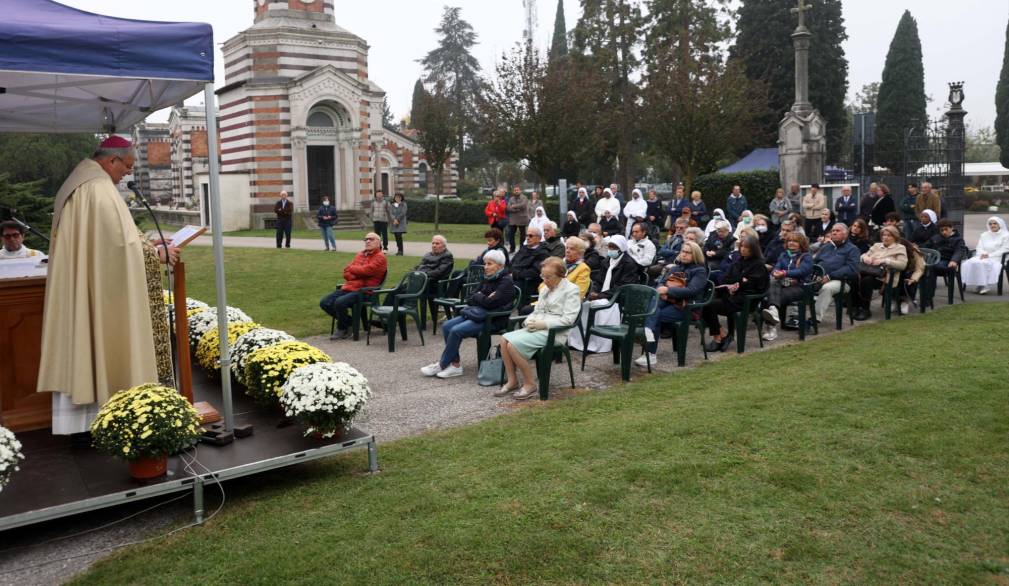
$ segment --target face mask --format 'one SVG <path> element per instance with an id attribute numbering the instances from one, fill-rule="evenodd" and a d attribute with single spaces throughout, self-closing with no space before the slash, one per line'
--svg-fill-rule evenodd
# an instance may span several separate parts
<path id="1" fill-rule="evenodd" d="M 752 219 L 753 218 L 748 217 L 744 217 L 742 221 L 746 224 L 750 224 Z"/>
<path id="2" fill-rule="evenodd" d="M 619 257 L 621 253 L 619 250 L 608 250 L 607 253 L 607 257 L 611 259 L 615 259 Z"/>
<path id="3" fill-rule="evenodd" d="M 755 226 L 755 231 L 759 233 L 766 233 L 767 231 L 767 227 L 763 225 L 758 225 L 760 226 Z"/>
<path id="4" fill-rule="evenodd" d="M 330 200 L 323 200 L 323 205 L 328 206 L 330 202 L 328 201 Z"/>

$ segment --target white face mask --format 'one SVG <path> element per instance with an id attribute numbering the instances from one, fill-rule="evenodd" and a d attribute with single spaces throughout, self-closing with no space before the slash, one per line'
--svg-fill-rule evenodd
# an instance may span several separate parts
<path id="1" fill-rule="evenodd" d="M 754 227 L 755 231 L 759 233 L 766 233 L 767 231 L 767 226 L 762 225 L 758 225 Z"/>
<path id="2" fill-rule="evenodd" d="M 329 200 L 323 200 L 322 204 L 325 206 L 328 206 L 330 204 Z"/>

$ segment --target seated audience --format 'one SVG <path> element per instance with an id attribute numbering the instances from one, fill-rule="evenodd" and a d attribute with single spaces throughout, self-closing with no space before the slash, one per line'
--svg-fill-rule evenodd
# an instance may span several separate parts
<path id="1" fill-rule="evenodd" d="M 588 246 L 586 241 L 576 237 L 573 237 L 566 240 L 564 244 L 565 252 L 564 260 L 565 264 L 565 274 L 566 278 L 578 287 L 580 298 L 586 298 L 591 285 L 591 269 L 584 260 L 584 256 Z M 543 285 L 541 284 L 540 290 L 542 291 Z"/>
<path id="2" fill-rule="evenodd" d="M 447 248 L 447 240 L 441 235 L 432 236 L 431 251 L 425 254 L 413 270 L 421 272 L 428 276 L 427 287 L 427 296 L 430 300 L 437 295 L 439 281 L 450 278 L 454 266 L 454 256 Z"/>
<path id="3" fill-rule="evenodd" d="M 567 218 L 563 226 L 562 231 L 564 238 L 577 237 L 580 233 L 582 228 L 574 211 L 567 211 Z"/>
<path id="4" fill-rule="evenodd" d="M 753 228 L 758 236 L 762 251 L 764 250 L 777 233 L 771 229 L 770 223 L 770 219 L 766 216 L 762 214 L 756 214 L 753 219 Z"/>
<path id="5" fill-rule="evenodd" d="M 769 271 L 773 267 L 779 257 L 785 251 L 785 240 L 787 236 L 795 232 L 796 224 L 791 220 L 785 220 L 780 225 L 779 230 L 762 251 L 766 265 Z"/>
<path id="6" fill-rule="evenodd" d="M 987 294 L 991 288 L 996 286 L 999 278 L 1002 264 L 1002 255 L 1009 252 L 1009 233 L 1006 228 L 1006 222 L 1000 218 L 992 216 L 987 223 L 988 229 L 980 235 L 974 256 L 965 260 L 961 267 L 963 285 L 967 288 L 975 288 L 978 294 Z"/>
<path id="7" fill-rule="evenodd" d="M 333 341 L 347 338 L 350 334 L 351 319 L 350 310 L 356 302 L 363 299 L 364 294 L 358 290 L 367 287 L 376 287 L 381 283 L 387 272 L 387 260 L 381 249 L 381 238 L 375 233 L 368 233 L 364 239 L 364 249 L 356 255 L 352 261 L 343 271 L 344 283 L 333 292 L 320 300 L 320 308 L 337 320 L 337 329 L 331 337 Z"/>
<path id="8" fill-rule="evenodd" d="M 720 222 L 727 222 L 724 211 L 720 208 L 716 208 L 713 212 L 711 220 L 707 222 L 704 229 L 705 237 L 706 238 L 715 232 Z M 732 225 L 729 223 L 729 230 L 732 231 Z"/>
<path id="9" fill-rule="evenodd" d="M 684 236 L 689 223 L 680 217 L 674 223 L 673 228 L 669 233 L 667 240 L 657 252 L 656 263 L 664 264 L 669 263 L 674 261 L 678 255 L 684 241 Z"/>
<path id="10" fill-rule="evenodd" d="M 512 305 L 515 293 L 514 283 L 505 264 L 504 252 L 499 250 L 490 250 L 483 255 L 484 277 L 477 289 L 466 300 L 466 307 L 462 309 L 461 314 L 444 323 L 442 333 L 445 340 L 445 347 L 439 361 L 423 367 L 420 371 L 426 376 L 437 376 L 442 379 L 463 375 L 463 370 L 460 363 L 459 349 L 463 338 L 476 337 L 481 333 L 487 312 L 504 310 Z M 506 327 L 508 316 L 492 318 L 498 321 L 492 325 L 496 329 Z"/>
<path id="11" fill-rule="evenodd" d="M 821 246 L 815 253 L 813 257 L 814 262 L 822 266 L 824 271 L 821 287 L 816 299 L 815 312 L 815 318 L 817 322 L 821 322 L 835 295 L 839 293 L 844 282 L 853 287 L 858 275 L 858 266 L 860 253 L 857 247 L 849 241 L 849 229 L 845 224 L 838 222 L 831 228 L 829 241 Z"/>
<path id="12" fill-rule="evenodd" d="M 634 362 L 640 366 L 654 365 L 657 361 L 657 353 L 660 324 L 671 323 L 688 319 L 685 308 L 687 304 L 696 300 L 703 294 L 708 279 L 703 252 L 699 246 L 692 242 L 685 242 L 674 264 L 668 265 L 661 274 L 656 288 L 659 295 L 659 309 L 645 321 L 648 358 L 644 354 Z"/>
<path id="13" fill-rule="evenodd" d="M 738 239 L 740 231 L 745 228 L 752 228 L 753 224 L 754 214 L 750 210 L 746 209 L 741 212 L 738 221 L 733 232 L 733 236 Z"/>
<path id="14" fill-rule="evenodd" d="M 637 264 L 627 253 L 627 241 L 623 236 L 617 235 L 608 238 L 606 242 L 608 259 L 598 279 L 593 281 L 592 291 L 589 295 L 589 300 L 604 299 L 611 299 L 619 287 L 629 284 L 638 284 L 640 280 L 640 272 Z"/>
<path id="15" fill-rule="evenodd" d="M 537 395 L 537 378 L 528 361 L 538 351 L 546 345 L 549 328 L 569 328 L 574 325 L 581 309 L 581 298 L 579 287 L 565 277 L 566 270 L 565 263 L 559 259 L 550 257 L 541 264 L 541 283 L 539 298 L 532 313 L 524 320 L 524 328 L 505 333 L 501 342 L 501 350 L 507 378 L 506 382 L 494 396 L 501 397 L 514 393 L 512 399 L 525 400 Z M 566 345 L 567 330 L 555 333 L 555 345 Z M 521 373 L 523 383 L 520 391 L 518 373 Z"/>
<path id="16" fill-rule="evenodd" d="M 470 263 L 471 265 L 478 264 L 483 264 L 483 258 L 487 252 L 494 250 L 499 250 L 503 252 L 505 256 L 505 265 L 509 265 L 509 256 L 504 244 L 504 233 L 498 228 L 491 228 L 485 232 L 484 237 L 486 241 L 487 248 Z"/>
<path id="17" fill-rule="evenodd" d="M 904 246 L 907 252 L 908 264 L 903 272 L 904 276 L 904 285 L 899 292 L 900 302 L 900 310 L 902 314 L 907 314 L 910 308 L 909 303 L 915 301 L 918 284 L 924 273 L 925 266 L 924 257 L 919 247 L 913 243 L 901 237 L 899 240 L 900 244 Z"/>
<path id="18" fill-rule="evenodd" d="M 620 235 L 622 232 L 620 223 L 618 218 L 611 213 L 607 208 L 603 213 L 602 217 L 599 223 L 603 236 L 607 236 Z"/>
<path id="19" fill-rule="evenodd" d="M 722 220 L 716 225 L 716 229 L 707 238 L 704 244 L 704 250 L 708 266 L 714 268 L 718 266 L 722 261 L 732 250 L 735 239 L 731 234 L 731 229 L 728 221 Z"/>
<path id="20" fill-rule="evenodd" d="M 583 256 L 585 264 L 589 266 L 591 278 L 594 282 L 604 269 L 605 271 L 606 260 L 597 248 L 597 243 L 601 241 L 601 237 L 597 233 L 586 230 L 580 236 L 587 246 Z M 598 224 L 591 224 L 597 227 Z"/>
<path id="21" fill-rule="evenodd" d="M 914 227 L 910 239 L 913 244 L 920 246 L 926 246 L 932 237 L 938 233 L 938 228 L 936 222 L 936 213 L 930 209 L 925 209 L 919 216 L 920 222 Z"/>
<path id="22" fill-rule="evenodd" d="M 786 250 L 779 258 L 771 272 L 767 298 L 764 303 L 763 315 L 768 326 L 763 335 L 763 340 L 772 341 L 777 338 L 777 326 L 780 322 L 781 308 L 802 298 L 803 291 L 802 284 L 808 280 L 813 271 L 813 260 L 809 250 L 809 243 L 805 235 L 791 234 L 785 239 Z"/>
<path id="23" fill-rule="evenodd" d="M 539 274 L 542 261 L 550 256 L 548 249 L 542 243 L 542 234 L 539 228 L 530 226 L 527 230 L 527 238 L 511 260 L 511 277 L 522 287 L 524 295 L 529 296 L 539 286 Z"/>
<path id="24" fill-rule="evenodd" d="M 898 228 L 894 226 L 883 226 L 880 231 L 881 242 L 874 244 L 869 251 L 861 256 L 860 260 L 866 267 L 860 266 L 859 299 L 859 306 L 853 319 L 863 321 L 871 317 L 870 307 L 873 290 L 878 289 L 888 282 L 888 271 L 902 271 L 906 268 L 908 261 L 906 248 L 900 243 L 900 233 Z M 880 268 L 883 274 L 878 273 Z"/>
<path id="25" fill-rule="evenodd" d="M 829 208 L 825 208 L 821 210 L 819 220 L 812 223 L 811 229 L 807 235 L 810 242 L 810 247 L 813 251 L 823 243 L 829 241 L 830 237 L 830 232 L 833 222 L 833 215 Z"/>
<path id="26" fill-rule="evenodd" d="M 733 314 L 742 309 L 745 296 L 766 292 L 768 285 L 768 272 L 760 252 L 758 240 L 751 236 L 744 236 L 739 247 L 741 258 L 740 262 L 733 264 L 723 279 L 723 285 L 718 286 L 714 300 L 703 309 L 702 316 L 712 336 L 712 340 L 706 348 L 710 351 L 724 351 L 728 349 L 733 339 L 734 325 Z M 721 328 L 718 315 L 727 315 L 727 328 Z"/>
<path id="27" fill-rule="evenodd" d="M 938 233 L 929 240 L 927 247 L 937 251 L 940 255 L 939 261 L 934 265 L 933 277 L 955 274 L 962 260 L 966 250 L 963 239 L 956 230 L 952 222 L 948 220 L 941 220 L 937 223 Z"/>
<path id="28" fill-rule="evenodd" d="M 850 227 L 849 236 L 849 241 L 858 248 L 861 254 L 867 253 L 871 245 L 870 236 L 870 229 L 866 221 L 861 218 L 857 218 Z"/>

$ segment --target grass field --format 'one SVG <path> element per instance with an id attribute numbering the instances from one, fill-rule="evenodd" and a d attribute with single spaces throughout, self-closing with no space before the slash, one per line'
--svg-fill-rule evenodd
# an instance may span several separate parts
<path id="1" fill-rule="evenodd" d="M 530 583 L 793 583 L 797 584 L 1006 583 L 1009 579 L 1009 402 L 1007 377 L 1009 303 L 966 305 L 880 323 L 760 353 L 752 353 L 562 401 L 539 403 L 470 427 L 435 433 L 380 446 L 381 474 L 369 477 L 361 454 L 301 466 L 241 484 L 231 482 L 225 510 L 206 526 L 118 553 L 74 581 L 79 584 L 163 583 L 525 584 Z"/>
<path id="2" fill-rule="evenodd" d="M 318 306 L 320 299 L 334 290 L 337 283 L 343 282 L 342 269 L 354 258 L 352 253 L 331 253 L 290 249 L 279 249 L 226 248 L 225 252 L 226 290 L 229 305 L 239 307 L 264 326 L 284 330 L 297 337 L 329 332 L 331 320 Z M 187 295 L 214 305 L 216 297 L 212 247 L 190 246 L 183 251 L 187 274 Z M 388 259 L 390 273 L 385 285 L 392 287 L 419 262 L 419 258 L 389 255 Z"/>
<path id="3" fill-rule="evenodd" d="M 440 223 L 438 231 L 434 231 L 434 223 L 410 222 L 404 238 L 407 241 L 429 242 L 431 237 L 436 234 L 441 234 L 450 242 L 485 244 L 483 235 L 488 228 L 486 225 L 460 224 L 452 224 Z M 274 237 L 276 232 L 272 229 L 266 230 L 248 230 L 225 233 L 229 236 L 260 237 Z M 368 230 L 342 230 L 333 232 L 336 240 L 360 240 Z M 303 229 L 293 231 L 292 238 L 321 239 L 320 231 Z M 395 240 L 390 230 L 389 237 L 391 243 Z"/>

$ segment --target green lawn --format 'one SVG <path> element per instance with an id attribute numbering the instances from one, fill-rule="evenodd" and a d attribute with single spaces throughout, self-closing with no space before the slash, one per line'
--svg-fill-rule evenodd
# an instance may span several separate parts
<path id="1" fill-rule="evenodd" d="M 488 229 L 487 225 L 459 224 L 451 224 L 441 223 L 438 231 L 434 231 L 434 223 L 410 222 L 404 240 L 409 241 L 429 242 L 431 237 L 436 234 L 441 234 L 450 242 L 485 244 L 483 235 Z M 272 228 L 267 230 L 248 230 L 225 233 L 229 236 L 256 237 L 274 237 L 275 232 Z M 360 240 L 368 230 L 342 230 L 333 232 L 336 240 Z M 320 231 L 302 229 L 293 231 L 293 238 L 321 239 Z M 390 230 L 389 238 L 392 243 L 394 238 Z"/>
<path id="2" fill-rule="evenodd" d="M 1009 303 L 967 305 L 895 320 L 764 352 L 752 353 L 566 400 L 541 403 L 465 428 L 429 434 L 380 446 L 381 474 L 368 477 L 363 454 L 327 460 L 229 485 L 229 497 L 223 512 L 206 526 L 119 552 L 74 581 L 81 584 L 165 583 L 525 584 L 530 583 L 792 583 L 797 584 L 1006 583 L 1009 578 L 1009 389 L 1006 379 Z"/>
<path id="3" fill-rule="evenodd" d="M 264 326 L 283 330 L 298 337 L 329 332 L 331 320 L 319 307 L 320 298 L 334 290 L 336 284 L 343 281 L 342 270 L 354 258 L 352 253 L 332 253 L 291 249 L 278 249 L 226 248 L 225 252 L 226 290 L 229 305 L 239 307 Z M 214 305 L 216 298 L 212 247 L 190 246 L 183 253 L 187 274 L 187 295 Z M 391 287 L 398 283 L 403 274 L 412 269 L 420 260 L 416 257 L 400 257 L 392 255 L 388 257 L 390 273 L 386 284 Z"/>

